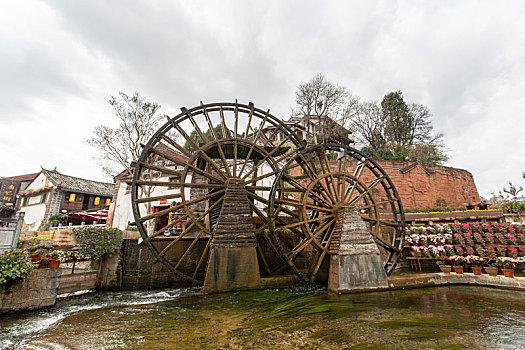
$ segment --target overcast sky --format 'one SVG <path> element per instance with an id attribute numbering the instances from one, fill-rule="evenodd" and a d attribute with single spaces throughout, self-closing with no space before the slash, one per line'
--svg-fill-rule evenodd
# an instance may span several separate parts
<path id="1" fill-rule="evenodd" d="M 184 106 L 191 108 L 200 102 L 251 101 L 260 109 L 270 109 L 274 115 L 287 119 L 294 104 L 294 94 L 298 85 L 308 81 L 318 72 L 365 100 L 380 100 L 388 92 L 402 90 L 406 101 L 424 104 L 432 111 L 435 129 L 443 133 L 451 158 L 447 165 L 471 171 L 482 197 L 501 189 L 509 180 L 525 186 L 521 173 L 525 168 L 525 1 L 191 1 L 17 1 L 3 2 L 0 15 L 0 175 L 7 176 L 38 172 L 41 166 L 70 175 L 105 181 L 97 164 L 97 152 L 85 143 L 97 124 L 116 125 L 113 109 L 106 101 L 120 90 L 131 94 L 135 91 L 162 105 L 161 112 L 173 116 Z"/>

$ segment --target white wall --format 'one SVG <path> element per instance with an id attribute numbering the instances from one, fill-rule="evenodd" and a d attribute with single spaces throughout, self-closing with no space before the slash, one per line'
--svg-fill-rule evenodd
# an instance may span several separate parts
<path id="1" fill-rule="evenodd" d="M 135 222 L 135 219 L 133 215 L 131 201 L 131 193 L 126 194 L 127 184 L 124 182 L 119 185 L 117 198 L 115 204 L 115 209 L 113 219 L 112 226 L 124 230 L 127 228 L 130 222 Z M 167 187 L 159 186 L 155 186 L 153 192 L 148 196 L 159 196 L 179 192 L 179 188 L 173 189 L 168 189 Z M 147 215 L 147 204 L 143 204 L 139 206 L 141 212 L 141 216 Z M 161 202 L 155 201 L 150 203 L 152 207 L 159 206 Z M 168 177 L 155 179 L 155 181 L 169 181 Z M 189 198 L 189 189 L 185 192 L 186 198 Z M 181 198 L 176 198 L 175 201 L 180 202 Z M 185 181 L 191 182 L 191 177 Z M 173 200 L 168 200 L 169 204 Z"/>
<path id="2" fill-rule="evenodd" d="M 42 194 L 29 198 L 25 206 L 21 207 L 19 211 L 25 213 L 23 226 L 21 231 L 37 231 L 39 228 L 41 223 L 44 218 L 46 210 L 46 203 L 40 203 L 42 196 Z M 42 172 L 27 186 L 26 190 L 35 190 L 43 188 L 50 185 L 47 178 Z"/>
<path id="3" fill-rule="evenodd" d="M 37 231 L 44 217 L 46 210 L 46 204 L 39 204 L 37 205 L 25 206 L 20 209 L 20 211 L 25 213 L 23 226 L 22 231 Z"/>
<path id="4" fill-rule="evenodd" d="M 26 189 L 27 190 L 34 190 L 39 189 L 45 187 L 48 185 L 48 181 L 46 176 L 42 173 L 40 173 L 28 186 Z"/>

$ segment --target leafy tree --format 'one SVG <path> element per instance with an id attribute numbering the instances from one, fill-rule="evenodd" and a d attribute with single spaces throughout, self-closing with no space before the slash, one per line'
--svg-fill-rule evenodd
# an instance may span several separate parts
<path id="1" fill-rule="evenodd" d="M 114 128 L 104 125 L 98 125 L 94 130 L 93 137 L 87 140 L 88 144 L 96 148 L 100 151 L 100 157 L 102 169 L 104 173 L 110 176 L 114 176 L 124 169 L 130 166 L 131 161 L 136 160 L 139 156 L 142 150 L 141 144 L 145 144 L 155 132 L 158 128 L 163 117 L 158 112 L 161 106 L 159 104 L 149 102 L 136 91 L 134 95 L 130 96 L 123 92 L 119 92 L 119 97 L 112 96 L 108 102 L 113 107 L 119 123 L 118 127 Z"/>
<path id="2" fill-rule="evenodd" d="M 215 135 L 219 139 L 230 138 L 232 137 L 232 133 L 227 127 L 225 131 L 226 136 L 223 135 L 222 125 L 218 124 L 213 128 Z M 198 145 L 202 143 L 204 141 L 202 141 L 200 136 L 196 130 L 193 130 L 190 135 L 190 138 Z M 215 139 L 214 138 L 210 129 L 207 130 L 203 132 L 203 133 L 205 137 L 208 141 Z M 195 151 L 188 141 L 186 141 L 184 147 L 185 148 L 193 152 Z"/>
<path id="3" fill-rule="evenodd" d="M 399 90 L 398 92 L 391 92 L 384 97 L 381 103 L 382 111 L 382 115 L 385 125 L 385 135 L 386 139 L 396 145 L 403 146 L 412 144 L 411 140 L 412 128 L 412 118 L 407 105 L 403 99 L 402 94 Z"/>
<path id="4" fill-rule="evenodd" d="M 351 118 L 350 127 L 359 143 L 364 146 L 363 151 L 372 158 L 388 160 L 413 161 L 420 161 L 424 163 L 438 164 L 448 159 L 442 141 L 443 135 L 433 133 L 430 110 L 425 106 L 420 104 L 408 104 L 404 101 L 401 91 L 386 94 L 379 107 L 378 102 L 362 102 L 358 113 Z"/>

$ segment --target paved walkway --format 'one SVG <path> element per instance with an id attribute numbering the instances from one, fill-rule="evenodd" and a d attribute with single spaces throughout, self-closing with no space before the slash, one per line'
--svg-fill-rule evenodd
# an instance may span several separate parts
<path id="1" fill-rule="evenodd" d="M 404 275 L 390 276 L 388 279 L 390 288 L 413 288 L 436 285 L 457 284 L 467 284 L 514 289 L 525 291 L 525 277 L 518 277 L 510 278 L 500 275 L 493 277 L 486 274 L 479 275 L 475 275 L 471 273 L 467 273 L 459 274 L 451 273 L 447 275 L 443 273 L 423 273 L 419 274 Z"/>

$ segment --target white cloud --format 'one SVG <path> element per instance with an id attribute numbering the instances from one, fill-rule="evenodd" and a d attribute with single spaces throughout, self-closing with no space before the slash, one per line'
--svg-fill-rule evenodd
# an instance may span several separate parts
<path id="1" fill-rule="evenodd" d="M 444 132 L 452 156 L 449 164 L 472 171 L 481 194 L 486 196 L 512 180 L 518 184 L 525 165 L 518 154 L 522 148 L 524 71 L 525 53 L 525 4 L 521 2 L 465 1 L 422 2 L 418 1 L 326 1 L 213 2 L 209 1 L 174 2 L 170 1 L 145 2 L 139 1 L 42 2 L 42 1 L 9 2 L 0 14 L 0 63 L 3 67 L 0 82 L 0 128 L 11 131 L 0 140 L 2 176 L 37 171 L 39 165 L 55 167 L 68 174 L 93 178 L 101 176 L 93 157 L 96 152 L 83 143 L 96 124 L 112 122 L 113 113 L 106 100 L 120 90 L 131 93 L 136 91 L 163 105 L 162 112 L 173 115 L 183 106 L 192 107 L 200 102 L 229 101 L 237 98 L 242 102 L 254 101 L 259 108 L 271 108 L 273 114 L 287 118 L 293 105 L 295 88 L 321 71 L 332 81 L 345 86 L 361 98 L 379 100 L 389 91 L 402 90 L 407 100 L 427 105 L 433 111 L 436 130 Z"/>

